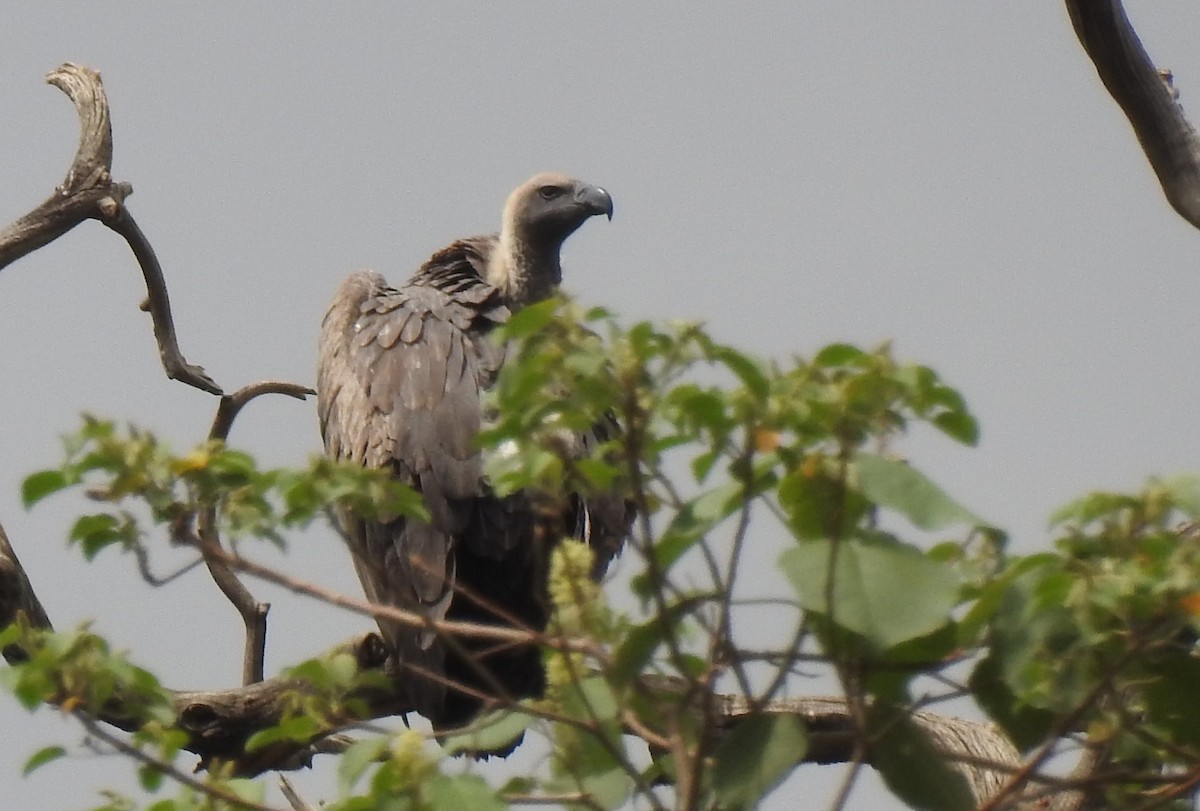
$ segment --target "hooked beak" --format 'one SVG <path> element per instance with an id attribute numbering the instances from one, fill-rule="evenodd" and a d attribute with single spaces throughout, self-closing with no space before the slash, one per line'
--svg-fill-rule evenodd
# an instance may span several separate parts
<path id="1" fill-rule="evenodd" d="M 611 222 L 613 215 L 613 201 L 610 194 L 600 186 L 582 185 L 576 189 L 575 200 L 591 215 L 605 214 Z"/>

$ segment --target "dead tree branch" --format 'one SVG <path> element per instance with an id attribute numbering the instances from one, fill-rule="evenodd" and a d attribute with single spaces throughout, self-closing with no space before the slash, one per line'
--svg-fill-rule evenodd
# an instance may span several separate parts
<path id="1" fill-rule="evenodd" d="M 281 792 L 289 803 L 293 811 L 316 811 L 313 807 L 304 802 L 304 801 L 286 776 L 280 775 L 280 786 Z"/>
<path id="2" fill-rule="evenodd" d="M 1151 61 L 1131 24 L 1120 0 L 1067 0 L 1066 5 L 1076 33 L 1105 87 L 1129 120 L 1171 206 L 1194 227 L 1200 228 L 1200 140 L 1185 116 L 1170 81 L 1170 72 L 1159 71 Z"/>
<path id="3" fill-rule="evenodd" d="M 216 508 L 211 506 L 199 517 L 197 529 L 199 544 L 206 565 L 216 585 L 233 605 L 243 620 L 245 631 L 243 662 L 243 685 L 249 685 L 263 680 L 267 623 L 270 604 L 258 601 L 239 579 L 220 553 L 223 549 L 216 526 Z M 255 397 L 273 393 L 286 395 L 302 400 L 316 392 L 310 388 L 280 381 L 266 381 L 240 388 L 235 394 L 222 396 L 208 439 L 225 440 L 239 411 Z"/>
<path id="4" fill-rule="evenodd" d="M 242 408 L 255 398 L 268 394 L 279 394 L 302 400 L 311 395 L 315 397 L 316 391 L 309 387 L 282 381 L 263 381 L 243 387 L 231 395 L 223 396 L 209 434 L 210 439 L 227 439 L 234 420 Z"/>
<path id="5" fill-rule="evenodd" d="M 267 624 L 267 617 L 270 607 L 269 603 L 258 601 L 225 562 L 222 553 L 223 549 L 216 526 L 215 507 L 211 506 L 202 511 L 197 523 L 197 545 L 212 578 L 218 588 L 232 604 L 242 618 L 245 630 L 243 657 L 243 686 L 263 681 Z"/>
<path id="6" fill-rule="evenodd" d="M 70 63 L 65 63 L 47 76 L 47 81 L 66 93 L 76 108 L 80 121 L 80 140 L 76 155 L 64 181 L 47 200 L 27 214 L 0 230 L 0 269 L 53 241 L 87 219 L 96 219 L 123 237 L 129 245 L 142 270 L 147 286 L 149 308 L 164 370 L 168 377 L 214 394 L 221 394 L 221 389 L 199 366 L 188 364 L 179 349 L 162 269 L 152 248 L 125 205 L 125 200 L 133 192 L 131 184 L 114 182 L 111 175 L 112 139 L 108 102 L 98 73 L 88 68 Z"/>

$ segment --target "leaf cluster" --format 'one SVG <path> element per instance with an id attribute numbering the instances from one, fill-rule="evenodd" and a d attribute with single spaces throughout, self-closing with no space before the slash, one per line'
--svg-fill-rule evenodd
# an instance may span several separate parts
<path id="1" fill-rule="evenodd" d="M 196 543 L 202 517 L 213 516 L 212 531 L 235 542 L 247 538 L 265 539 L 283 546 L 283 530 L 301 529 L 327 510 L 351 510 L 357 515 L 387 520 L 404 514 L 427 520 L 428 514 L 418 494 L 383 471 L 315 457 L 306 469 L 260 469 L 252 456 L 219 440 L 208 440 L 180 455 L 150 432 L 134 427 L 121 430 L 112 422 L 85 415 L 81 429 L 64 439 L 66 454 L 60 466 L 36 472 L 24 480 L 22 496 L 27 508 L 68 487 L 83 486 L 91 499 L 113 507 L 79 517 L 70 531 L 68 540 L 79 545 L 87 560 L 114 544 L 126 549 L 144 549 L 147 539 L 146 518 L 150 525 L 165 527 L 172 542 Z"/>
<path id="2" fill-rule="evenodd" d="M 1157 791 L 1162 778 L 1173 769 L 1200 763 L 1200 718 L 1193 695 L 1200 680 L 1200 661 L 1196 644 L 1200 636 L 1200 536 L 1196 529 L 1200 511 L 1200 478 L 1191 475 L 1151 480 L 1135 494 L 1096 492 L 1070 503 L 1053 515 L 1052 526 L 1058 533 L 1055 551 L 1028 557 L 1016 563 L 983 593 L 980 604 L 994 604 L 986 653 L 970 682 L 977 698 L 1019 746 L 1029 751 L 1059 737 L 1085 739 L 1103 753 L 1096 770 L 1126 775 L 1106 790 L 1107 802 L 1118 808 Z"/>
<path id="3" fill-rule="evenodd" d="M 968 447 L 978 441 L 979 427 L 960 394 L 926 366 L 898 361 L 890 347 L 827 346 L 808 358 L 761 359 L 717 341 L 698 323 L 622 325 L 607 312 L 556 299 L 525 308 L 498 331 L 508 357 L 489 396 L 489 421 L 480 438 L 490 484 L 499 494 L 526 490 L 565 500 L 617 492 L 638 511 L 624 565 L 638 603 L 625 613 L 614 610 L 592 578 L 594 554 L 585 544 L 559 543 L 549 565 L 548 594 L 554 607 L 544 652 L 548 676 L 546 697 L 492 713 L 439 742 L 447 754 L 493 750 L 532 734 L 551 743 L 550 768 L 495 788 L 473 773 L 448 768 L 439 751 L 416 733 L 368 734 L 341 756 L 339 810 L 497 807 L 507 799 L 557 797 L 593 808 L 617 808 L 634 796 L 647 807 L 748 808 L 759 802 L 802 762 L 817 732 L 775 707 L 802 671 L 818 669 L 836 678 L 853 721 L 854 759 L 870 760 L 895 794 L 914 808 L 959 809 L 977 804 L 965 778 L 970 767 L 949 761 L 921 722 L 916 710 L 940 699 L 971 695 L 1038 764 L 1085 742 L 1097 756 L 1094 776 L 1114 808 L 1142 799 L 1200 759 L 1200 721 L 1190 696 L 1200 679 L 1200 482 L 1192 476 L 1153 480 L 1138 494 L 1095 493 L 1054 515 L 1055 551 L 1024 557 L 1008 555 L 1004 537 L 896 451 L 906 430 L 921 423 Z M 215 441 L 178 456 L 146 432 L 87 417 L 60 466 L 27 478 L 23 497 L 31 505 L 66 487 L 82 486 L 106 508 L 78 520 L 70 535 L 89 558 L 113 543 L 140 550 L 147 542 L 146 516 L 176 540 L 192 541 L 209 531 L 230 538 L 282 539 L 321 513 L 428 517 L 418 495 L 379 472 L 317 460 L 303 470 L 263 470 L 248 455 Z M 86 635 L 32 643 L 33 661 L 9 671 L 7 684 L 25 703 L 66 703 L 92 713 L 140 675 Z M 250 748 L 310 739 L 320 731 L 361 717 L 357 691 L 371 686 L 351 656 L 337 654 L 303 663 L 288 673 L 300 685 L 285 719 L 251 739 Z M 736 630 L 743 604 L 770 599 L 776 642 L 770 649 L 748 648 Z M 748 710 L 729 726 L 711 704 L 715 691 L 733 691 Z M 778 583 L 749 576 L 746 560 L 776 560 Z M 60 755 L 55 748 L 35 754 L 31 767 Z"/>

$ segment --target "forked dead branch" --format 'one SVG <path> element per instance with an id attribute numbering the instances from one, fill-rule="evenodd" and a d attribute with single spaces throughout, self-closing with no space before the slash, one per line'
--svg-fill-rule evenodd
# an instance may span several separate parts
<path id="1" fill-rule="evenodd" d="M 179 349 L 162 269 L 152 247 L 126 206 L 126 199 L 133 191 L 131 184 L 114 181 L 111 174 L 113 146 L 108 102 L 98 72 L 69 62 L 48 74 L 47 81 L 65 92 L 77 109 L 81 127 L 80 140 L 76 155 L 64 181 L 47 200 L 24 216 L 0 230 L 0 270 L 18 259 L 58 238 L 85 220 L 95 219 L 122 236 L 133 251 L 146 281 L 148 297 L 145 307 L 150 312 L 163 366 L 168 377 L 213 394 L 222 394 L 221 387 L 206 374 L 202 366 L 188 364 Z"/>

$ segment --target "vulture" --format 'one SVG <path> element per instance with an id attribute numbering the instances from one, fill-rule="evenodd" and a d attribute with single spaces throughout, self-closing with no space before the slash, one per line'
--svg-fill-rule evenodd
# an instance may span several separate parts
<path id="1" fill-rule="evenodd" d="M 387 471 L 421 493 L 431 521 L 400 517 L 390 521 L 362 519 L 344 510 L 335 516 L 367 598 L 430 618 L 545 628 L 549 614 L 546 579 L 551 546 L 565 535 L 585 540 L 596 552 L 598 578 L 622 544 L 634 517 L 622 493 L 578 495 L 549 512 L 537 494 L 522 492 L 500 497 L 490 491 L 476 439 L 486 416 L 482 398 L 504 363 L 505 349 L 489 334 L 516 310 L 554 294 L 561 279 L 560 250 L 564 241 L 593 215 L 613 216 L 612 198 L 604 189 L 558 174 L 544 172 L 519 185 L 506 199 L 499 232 L 460 239 L 433 254 L 407 282 L 395 289 L 374 271 L 357 271 L 342 283 L 323 321 L 319 345 L 318 416 L 327 455 Z M 378 619 L 390 666 L 413 708 L 440 730 L 461 726 L 477 715 L 491 697 L 510 700 L 542 694 L 545 673 L 537 646 L 451 636 Z M 607 423 L 575 437 L 571 447 L 583 449 L 610 436 L 615 424 Z"/>

